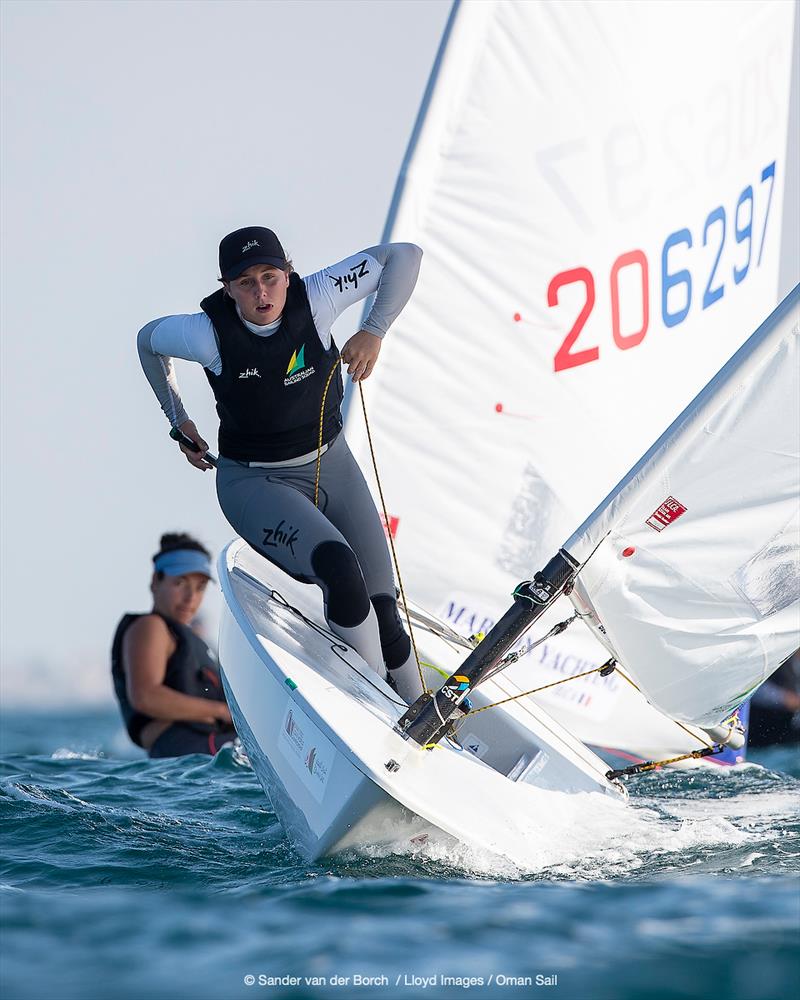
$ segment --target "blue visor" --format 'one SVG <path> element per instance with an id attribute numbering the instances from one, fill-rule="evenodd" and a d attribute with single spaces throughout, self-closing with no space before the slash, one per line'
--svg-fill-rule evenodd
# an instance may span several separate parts
<path id="1" fill-rule="evenodd" d="M 199 573 L 214 581 L 214 578 L 209 558 L 199 551 L 186 549 L 177 549 L 159 555 L 154 561 L 155 570 L 170 576 L 180 576 L 191 573 Z"/>

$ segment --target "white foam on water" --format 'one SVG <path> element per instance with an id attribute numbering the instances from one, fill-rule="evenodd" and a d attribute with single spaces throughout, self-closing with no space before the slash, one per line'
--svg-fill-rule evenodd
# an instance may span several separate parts
<path id="1" fill-rule="evenodd" d="M 469 830 L 460 841 L 431 827 L 425 837 L 417 824 L 396 829 L 396 840 L 376 846 L 358 845 L 359 852 L 371 857 L 385 856 L 387 851 L 445 864 L 471 874 L 503 878 L 512 878 L 535 874 L 574 878 L 601 878 L 634 872 L 644 865 L 670 867 L 671 856 L 681 856 L 683 863 L 693 849 L 712 846 L 735 847 L 760 838 L 756 832 L 731 820 L 745 815 L 744 804 L 730 799 L 672 803 L 666 812 L 660 803 L 624 803 L 598 793 L 570 794 L 536 789 L 537 808 L 525 816 L 514 816 L 513 823 L 522 832 L 513 856 L 497 854 L 483 846 L 468 843 Z M 748 813 L 760 807 L 751 801 Z M 476 810 L 476 826 L 480 825 L 480 812 Z M 733 804 L 730 812 L 720 807 Z"/>
<path id="2" fill-rule="evenodd" d="M 54 751 L 50 756 L 52 760 L 65 760 L 69 759 L 84 760 L 96 760 L 105 759 L 103 754 L 99 749 L 93 752 L 76 751 L 66 747 L 62 747 Z"/>
<path id="3" fill-rule="evenodd" d="M 45 789 L 35 785 L 22 782 L 9 781 L 2 784 L 2 788 L 5 794 L 18 801 L 27 802 L 63 811 L 72 811 L 72 806 L 58 801 L 53 796 L 59 792 L 49 789 Z"/>
<path id="4" fill-rule="evenodd" d="M 772 826 L 779 820 L 796 819 L 800 817 L 800 798 L 795 790 L 782 789 L 763 792 L 749 792 L 727 798 L 667 799 L 659 801 L 659 807 L 661 811 L 682 819 L 706 819 L 712 817 L 723 817 L 730 820 L 745 820 Z"/>

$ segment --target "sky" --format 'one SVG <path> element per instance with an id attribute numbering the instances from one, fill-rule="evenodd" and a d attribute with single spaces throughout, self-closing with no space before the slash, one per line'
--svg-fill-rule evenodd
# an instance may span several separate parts
<path id="1" fill-rule="evenodd" d="M 2 211 L 0 347 L 0 529 L 3 555 L 0 582 L 0 697 L 5 704 L 50 706 L 112 701 L 107 651 L 121 613 L 149 609 L 150 559 L 164 530 L 187 530 L 217 553 L 233 534 L 217 507 L 212 476 L 192 470 L 168 437 L 169 426 L 140 370 L 134 342 L 140 326 L 159 315 L 197 311 L 201 299 L 216 287 L 218 239 L 244 225 L 266 225 L 275 230 L 302 275 L 380 241 L 400 165 L 450 9 L 450 0 L 257 0 L 50 2 L 3 0 L 2 11 Z M 209 442 L 217 435 L 211 394 L 199 366 L 178 362 L 179 379 L 188 412 Z M 339 344 L 358 328 L 358 306 L 333 327 Z M 212 633 L 218 615 L 219 595 L 213 592 L 204 605 Z"/>

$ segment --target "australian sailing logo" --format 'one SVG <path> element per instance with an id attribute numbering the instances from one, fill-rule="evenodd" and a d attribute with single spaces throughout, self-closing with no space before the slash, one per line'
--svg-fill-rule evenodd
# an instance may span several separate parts
<path id="1" fill-rule="evenodd" d="M 302 345 L 299 351 L 294 351 L 288 365 L 284 382 L 284 386 L 288 386 L 296 383 L 314 374 L 315 370 L 313 366 L 305 367 L 304 354 L 304 349 L 305 345 Z"/>
<path id="2" fill-rule="evenodd" d="M 264 528 L 264 539 L 262 544 L 266 547 L 274 547 L 285 546 L 289 548 L 293 555 L 296 554 L 294 548 L 294 542 L 299 538 L 299 531 L 290 525 L 286 527 L 285 523 L 282 519 L 275 528 Z"/>
<path id="3" fill-rule="evenodd" d="M 260 375 L 257 368 L 248 368 L 243 372 L 239 372 L 239 379 L 246 379 L 252 377 L 260 377 Z"/>

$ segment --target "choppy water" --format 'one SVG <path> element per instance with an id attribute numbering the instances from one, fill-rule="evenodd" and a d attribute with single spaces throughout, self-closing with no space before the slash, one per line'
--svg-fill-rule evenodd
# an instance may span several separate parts
<path id="1" fill-rule="evenodd" d="M 490 857 L 463 853 L 456 862 L 433 842 L 414 855 L 373 856 L 355 853 L 319 864 L 305 865 L 293 854 L 252 771 L 224 751 L 214 759 L 195 757 L 149 763 L 130 748 L 113 712 L 67 716 L 5 715 L 0 740 L 2 998 L 46 998 L 335 998 L 551 997 L 555 1000 L 716 997 L 768 1000 L 794 996 L 800 976 L 800 758 L 791 749 L 763 752 L 746 768 L 654 773 L 630 782 L 631 807 L 613 811 L 593 805 L 574 813 L 571 830 L 555 829 L 530 871 L 510 871 Z M 298 985 L 260 985 L 258 977 L 298 977 Z M 553 816 L 541 817 L 545 835 Z"/>

